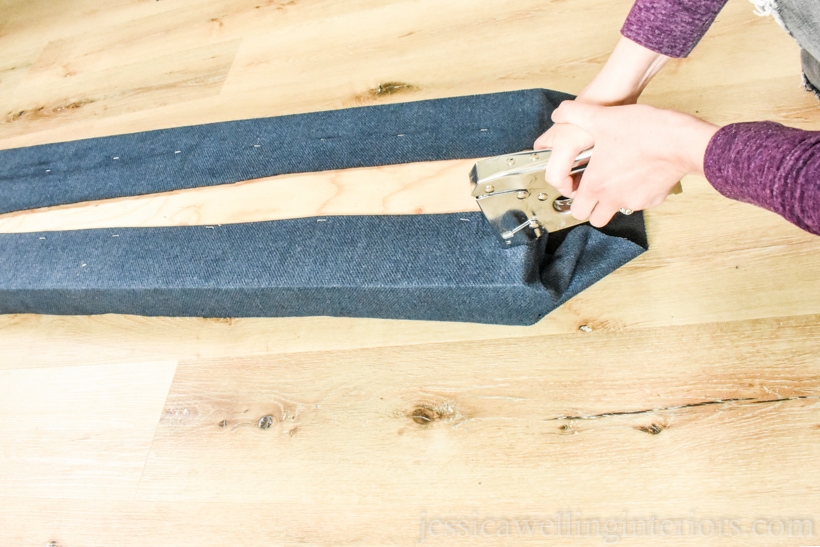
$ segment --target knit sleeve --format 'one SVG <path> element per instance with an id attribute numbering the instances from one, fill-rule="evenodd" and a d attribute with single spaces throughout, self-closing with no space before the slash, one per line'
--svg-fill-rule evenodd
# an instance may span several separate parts
<path id="1" fill-rule="evenodd" d="M 777 213 L 804 230 L 820 235 L 820 131 L 807 131 L 786 127 L 773 122 L 753 122 L 732 124 L 721 128 L 710 141 L 704 159 L 704 170 L 707 179 L 720 193 L 730 198 L 754 204 Z"/>
<path id="2" fill-rule="evenodd" d="M 621 30 L 622 35 L 651 50 L 672 57 L 686 57 L 705 34 L 726 2 L 728 0 L 636 0 Z"/>

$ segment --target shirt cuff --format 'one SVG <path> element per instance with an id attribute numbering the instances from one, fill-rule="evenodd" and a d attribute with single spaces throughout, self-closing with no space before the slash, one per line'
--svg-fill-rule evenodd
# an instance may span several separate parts
<path id="1" fill-rule="evenodd" d="M 621 29 L 621 35 L 653 51 L 672 57 L 682 58 L 689 54 L 708 30 L 727 0 L 703 0 L 696 2 L 681 0 L 636 0 Z"/>
<path id="2" fill-rule="evenodd" d="M 750 122 L 733 124 L 721 128 L 708 143 L 704 159 L 704 172 L 707 179 L 720 193 L 729 198 L 753 204 L 775 212 L 803 229 L 820 235 L 820 132 L 803 131 L 772 122 Z"/>

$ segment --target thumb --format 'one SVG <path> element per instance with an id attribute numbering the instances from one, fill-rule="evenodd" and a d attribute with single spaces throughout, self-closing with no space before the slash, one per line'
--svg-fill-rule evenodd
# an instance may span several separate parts
<path id="1" fill-rule="evenodd" d="M 594 137 L 595 134 L 595 125 L 594 120 L 596 115 L 600 113 L 605 107 L 574 101 L 564 101 L 552 114 L 552 120 L 556 123 L 572 124 L 582 129 Z"/>
<path id="2" fill-rule="evenodd" d="M 551 154 L 545 169 L 545 180 L 567 196 L 573 192 L 575 184 L 570 174 L 573 165 L 579 153 L 592 147 L 596 143 L 591 135 L 577 126 L 570 124 L 554 124 L 548 133 L 552 135 L 553 139 Z"/>

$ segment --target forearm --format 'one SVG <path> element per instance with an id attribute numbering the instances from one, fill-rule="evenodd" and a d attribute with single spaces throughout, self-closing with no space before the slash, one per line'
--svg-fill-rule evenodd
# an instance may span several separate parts
<path id="1" fill-rule="evenodd" d="M 634 104 L 643 90 L 653 77 L 668 61 L 669 57 L 646 48 L 625 37 L 621 37 L 605 65 L 592 81 L 578 96 L 579 101 L 608 106 Z"/>
<path id="2" fill-rule="evenodd" d="M 670 57 L 685 57 L 702 38 L 727 0 L 636 0 L 621 30 L 622 36 L 602 70 L 578 96 L 579 101 L 608 106 L 634 104 L 645 87 L 667 62 Z"/>
<path id="3" fill-rule="evenodd" d="M 773 122 L 754 122 L 728 125 L 718 131 L 710 141 L 704 156 L 704 170 L 706 178 L 719 192 L 730 198 L 754 204 L 775 212 L 806 231 L 820 235 L 820 133 L 789 128 Z"/>
<path id="4" fill-rule="evenodd" d="M 579 95 L 577 100 L 607 106 L 636 103 L 638 97 L 652 78 L 666 63 L 670 57 L 686 57 L 706 32 L 727 0 L 636 0 L 621 30 L 622 36 L 603 69 Z"/>

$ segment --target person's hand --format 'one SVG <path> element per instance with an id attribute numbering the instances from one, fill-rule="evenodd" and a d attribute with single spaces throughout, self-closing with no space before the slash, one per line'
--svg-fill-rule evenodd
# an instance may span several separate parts
<path id="1" fill-rule="evenodd" d="M 554 134 L 563 136 L 561 143 L 555 141 L 556 148 L 547 165 L 548 182 L 566 187 L 567 179 L 550 180 L 553 160 L 563 161 L 576 147 L 594 145 L 594 152 L 577 188 L 568 194 L 573 200 L 571 213 L 578 220 L 588 219 L 593 226 L 599 227 L 605 225 L 619 209 L 640 210 L 660 204 L 679 180 L 686 174 L 703 174 L 703 161 L 707 145 L 718 128 L 693 116 L 643 105 L 605 107 L 566 100 L 553 113 L 552 118 L 559 128 Z"/>
<path id="2" fill-rule="evenodd" d="M 578 177 L 573 178 L 569 173 L 578 154 L 594 146 L 594 141 L 591 135 L 577 126 L 563 123 L 556 123 L 534 143 L 534 150 L 548 149 L 552 150 L 549 161 L 546 167 L 546 180 L 566 197 L 573 194 Z"/>
<path id="3" fill-rule="evenodd" d="M 669 58 L 646 48 L 622 36 L 603 68 L 579 94 L 575 101 L 606 106 L 635 104 L 641 93 L 654 76 L 665 65 Z M 568 174 L 577 155 L 592 146 L 592 137 L 578 128 L 564 124 L 554 125 L 535 142 L 534 149 L 552 149 L 551 161 L 547 169 L 547 180 L 567 197 L 574 191 L 573 180 Z"/>

